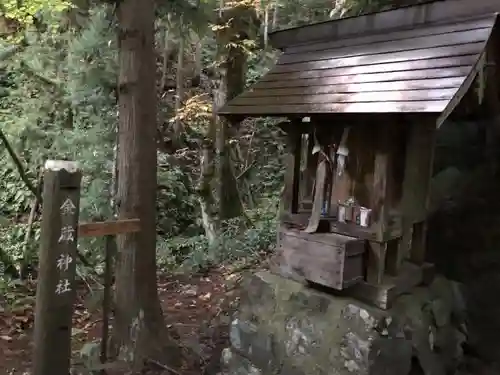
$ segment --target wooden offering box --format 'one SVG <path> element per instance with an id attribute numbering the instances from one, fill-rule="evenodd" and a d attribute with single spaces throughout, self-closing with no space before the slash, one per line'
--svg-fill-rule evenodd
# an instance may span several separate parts
<path id="1" fill-rule="evenodd" d="M 365 250 L 365 241 L 342 235 L 331 233 L 320 233 L 310 234 L 291 229 L 282 228 L 279 233 L 278 240 L 278 251 L 279 255 L 277 260 L 280 268 L 288 269 L 296 279 L 301 279 L 338 290 L 342 290 L 362 280 L 364 276 L 363 257 Z"/>

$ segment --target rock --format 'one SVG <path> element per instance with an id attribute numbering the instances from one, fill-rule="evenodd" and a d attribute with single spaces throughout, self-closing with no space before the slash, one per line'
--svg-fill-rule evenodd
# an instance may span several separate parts
<path id="1" fill-rule="evenodd" d="M 222 352 L 222 364 L 226 371 L 221 374 L 223 375 L 262 375 L 262 372 L 249 361 L 245 358 L 235 353 L 231 349 L 227 348 Z"/>
<path id="2" fill-rule="evenodd" d="M 445 279 L 433 287 L 416 288 L 414 292 L 400 297 L 391 310 L 383 311 L 349 298 L 329 295 L 315 290 L 298 283 L 267 272 L 261 272 L 250 277 L 245 283 L 239 312 L 231 324 L 231 360 L 225 360 L 239 374 L 257 373 L 264 375 L 352 375 L 409 375 L 416 362 L 426 375 L 441 375 L 453 370 L 462 357 L 461 347 L 464 337 L 453 324 L 454 299 L 451 284 Z"/>

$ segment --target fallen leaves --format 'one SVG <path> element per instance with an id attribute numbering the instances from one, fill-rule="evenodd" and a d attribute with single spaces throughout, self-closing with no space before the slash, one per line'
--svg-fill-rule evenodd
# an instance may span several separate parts
<path id="1" fill-rule="evenodd" d="M 180 342 L 184 343 L 190 337 L 189 347 L 199 346 L 197 352 L 204 361 L 214 356 L 220 356 L 216 349 L 227 339 L 227 329 L 237 296 L 236 289 L 241 280 L 241 273 L 222 269 L 203 275 L 180 275 L 162 278 L 159 283 L 159 291 L 168 327 L 177 332 Z M 15 366 L 15 375 L 20 375 L 30 367 L 31 336 L 34 320 L 34 288 L 28 291 L 24 286 L 14 294 L 9 295 L 5 310 L 0 312 L 0 351 L 6 357 L 0 361 L 0 373 L 8 373 Z M 75 308 L 72 331 L 73 352 L 76 358 L 81 356 L 82 349 L 86 343 L 91 345 L 94 350 L 101 334 L 102 323 L 100 308 L 103 299 L 99 289 L 90 294 L 86 288 L 85 292 L 80 292 Z M 199 363 L 196 372 L 186 370 L 185 375 L 199 373 Z M 116 371 L 115 363 L 106 365 Z M 89 351 L 90 347 L 88 344 L 82 352 Z M 195 367 L 190 365 L 190 369 Z"/>

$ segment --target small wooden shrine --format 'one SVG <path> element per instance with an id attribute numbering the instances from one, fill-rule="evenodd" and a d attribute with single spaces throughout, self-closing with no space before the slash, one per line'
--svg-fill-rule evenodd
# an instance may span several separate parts
<path id="1" fill-rule="evenodd" d="M 427 212 L 436 130 L 451 115 L 462 116 L 472 111 L 500 111 L 497 85 L 484 82 L 494 82 L 496 55 L 498 51 L 498 22 L 499 0 L 451 0 L 433 2 L 416 6 L 278 31 L 270 35 L 271 43 L 282 51 L 276 66 L 250 89 L 226 104 L 218 113 L 236 121 L 249 117 L 273 116 L 288 118 L 279 125 L 286 132 L 290 150 L 279 235 L 279 245 L 273 268 L 284 276 L 316 284 L 360 298 L 387 309 L 396 296 L 423 282 L 430 267 L 424 263 Z"/>

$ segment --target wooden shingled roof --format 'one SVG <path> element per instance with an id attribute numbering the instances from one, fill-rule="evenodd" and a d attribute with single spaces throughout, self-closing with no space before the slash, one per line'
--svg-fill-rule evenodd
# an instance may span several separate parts
<path id="1" fill-rule="evenodd" d="M 271 35 L 271 43 L 283 51 L 275 67 L 247 91 L 230 101 L 217 112 L 221 115 L 274 116 L 340 113 L 449 113 L 467 91 L 483 63 L 485 49 L 497 21 L 496 10 L 500 11 L 500 0 L 450 0 L 396 10 L 280 31 Z"/>

